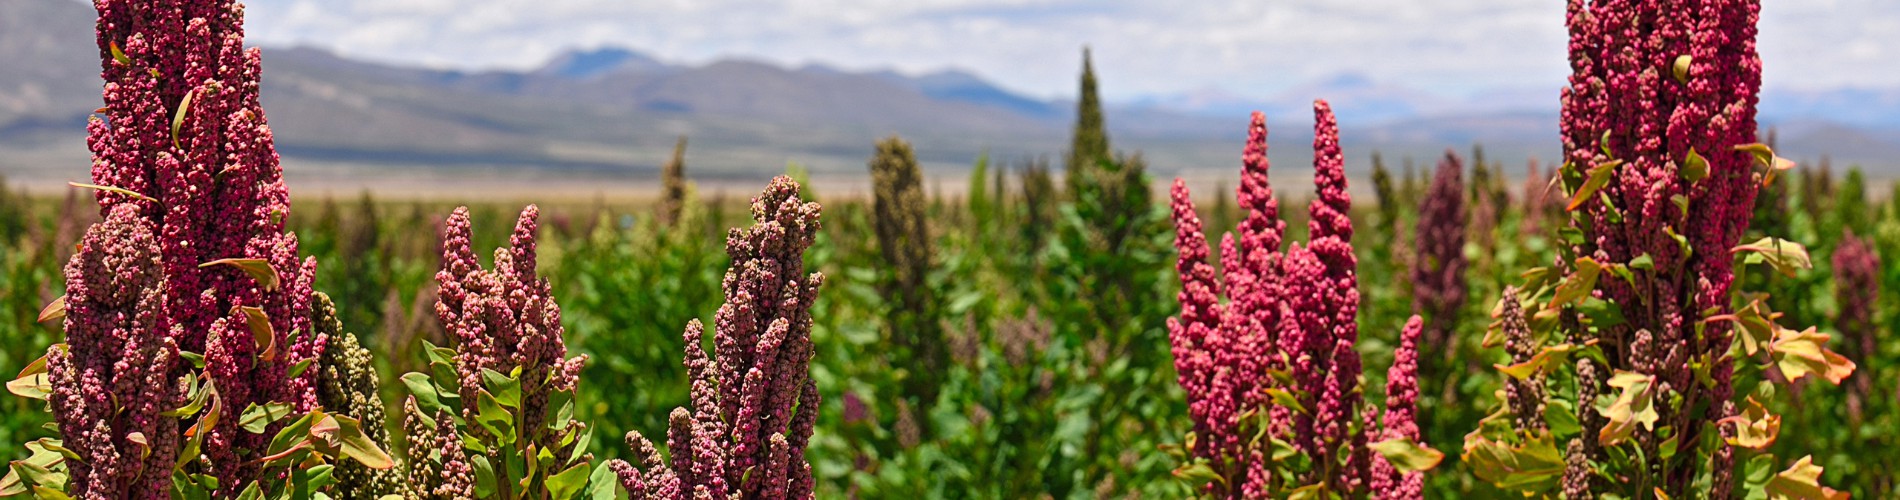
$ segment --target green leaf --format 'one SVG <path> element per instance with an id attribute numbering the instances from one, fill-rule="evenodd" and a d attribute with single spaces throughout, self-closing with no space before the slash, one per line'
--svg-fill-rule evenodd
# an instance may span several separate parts
<path id="1" fill-rule="evenodd" d="M 1557 399 L 1547 401 L 1543 417 L 1553 435 L 1558 436 L 1569 436 L 1581 432 L 1581 426 L 1574 407 L 1569 401 Z"/>
<path id="2" fill-rule="evenodd" d="M 580 461 L 591 445 L 594 427 L 585 427 L 575 436 L 576 442 L 569 454 L 567 458 L 567 463 L 572 463 Z"/>
<path id="3" fill-rule="evenodd" d="M 5 384 L 8 391 L 19 396 L 39 400 L 46 400 L 53 390 L 52 383 L 49 373 L 48 356 L 53 349 L 64 349 L 66 344 L 56 344 L 49 349 L 48 354 L 43 354 L 30 363 L 12 380 Z"/>
<path id="4" fill-rule="evenodd" d="M 1461 461 L 1470 466 L 1475 475 L 1501 489 L 1531 493 L 1550 490 L 1556 487 L 1565 470 L 1565 461 L 1548 434 L 1537 434 L 1518 446 L 1490 440 L 1474 433 L 1467 436 L 1466 447 Z"/>
<path id="5" fill-rule="evenodd" d="M 476 474 L 476 492 L 478 498 L 492 498 L 496 493 L 498 482 L 494 467 L 489 459 L 489 455 L 481 454 L 469 455 L 469 460 Z"/>
<path id="6" fill-rule="evenodd" d="M 548 400 L 547 407 L 553 410 L 546 420 L 548 429 L 558 432 L 566 430 L 573 422 L 574 406 L 575 406 L 572 393 L 564 391 L 556 391 L 548 394 Z"/>
<path id="7" fill-rule="evenodd" d="M 179 455 L 174 467 L 181 468 L 199 457 L 203 440 L 211 428 L 215 427 L 221 416 L 221 398 L 212 381 L 207 380 L 203 383 L 207 401 L 200 406 L 209 408 L 196 424 L 185 431 L 186 442 Z"/>
<path id="8" fill-rule="evenodd" d="M 1606 186 L 1614 170 L 1624 162 L 1620 160 L 1614 160 L 1591 168 L 1588 173 L 1588 177 L 1573 195 L 1566 209 L 1568 211 L 1575 211 L 1587 200 L 1594 196 L 1601 189 Z"/>
<path id="9" fill-rule="evenodd" d="M 521 392 L 521 383 L 517 378 L 502 374 L 491 369 L 483 368 L 480 373 L 485 386 L 502 406 L 512 409 L 520 409 Z"/>
<path id="10" fill-rule="evenodd" d="M 157 200 L 139 193 L 122 188 L 107 186 L 69 182 L 69 186 L 77 188 L 98 190 L 113 193 L 143 201 L 152 202 L 156 202 Z"/>
<path id="11" fill-rule="evenodd" d="M 115 41 L 110 43 L 109 48 L 110 54 L 114 61 L 124 65 L 130 66 L 131 62 L 128 56 L 123 51 L 119 44 Z"/>
<path id="12" fill-rule="evenodd" d="M 585 463 L 580 463 L 568 468 L 564 471 L 547 478 L 546 485 L 551 499 L 560 500 L 575 498 L 587 485 L 590 471 Z"/>
<path id="13" fill-rule="evenodd" d="M 436 386 L 429 376 L 418 372 L 411 372 L 403 375 L 400 379 L 411 395 L 415 398 L 419 408 L 432 414 L 441 411 L 450 411 L 449 407 L 441 401 L 441 396 Z"/>
<path id="14" fill-rule="evenodd" d="M 608 461 L 603 461 L 593 469 L 588 479 L 587 493 L 586 498 L 590 500 L 626 500 L 626 494 L 619 485 L 617 475 L 610 469 Z"/>
<path id="15" fill-rule="evenodd" d="M 1622 308 L 1615 304 L 1593 296 L 1587 296 L 1577 306 L 1577 311 L 1583 314 L 1588 318 L 1591 325 L 1600 329 L 1611 327 L 1625 323 L 1627 319 L 1623 316 Z"/>
<path id="16" fill-rule="evenodd" d="M 1755 252 L 1749 259 L 1759 258 L 1787 277 L 1795 277 L 1797 270 L 1811 269 L 1812 265 L 1809 255 L 1804 246 L 1798 243 L 1774 237 L 1765 237 L 1752 243 L 1738 246 L 1733 249 L 1734 253 Z"/>
<path id="17" fill-rule="evenodd" d="M 1654 270 L 1654 258 L 1648 253 L 1644 253 L 1630 261 L 1627 265 L 1630 269 Z"/>
<path id="18" fill-rule="evenodd" d="M 359 420 L 346 416 L 337 415 L 333 417 L 338 424 L 331 440 L 336 446 L 343 457 L 352 459 L 371 469 L 386 470 L 393 468 L 395 464 L 392 458 L 364 433 Z"/>
<path id="19" fill-rule="evenodd" d="M 500 402 L 486 390 L 477 392 L 477 423 L 495 437 L 503 447 L 514 443 L 515 437 L 514 417 L 508 410 L 504 409 Z"/>
<path id="20" fill-rule="evenodd" d="M 163 417 L 186 417 L 194 415 L 203 409 L 212 393 L 209 389 L 210 383 L 199 384 L 195 373 L 189 372 L 186 375 L 186 385 L 191 388 L 188 396 L 188 400 L 185 406 L 160 413 Z"/>
<path id="21" fill-rule="evenodd" d="M 205 359 L 202 354 L 181 350 L 178 353 L 180 357 L 191 363 L 196 369 L 203 369 L 205 366 Z"/>
<path id="22" fill-rule="evenodd" d="M 1694 255 L 1694 249 L 1686 238 L 1680 234 L 1671 226 L 1664 226 L 1663 230 L 1665 234 L 1673 239 L 1677 244 L 1682 254 L 1681 258 L 1684 262 Z"/>
<path id="23" fill-rule="evenodd" d="M 1401 438 L 1389 439 L 1370 444 L 1370 448 L 1384 456 L 1387 461 L 1402 471 L 1409 472 L 1430 470 L 1436 467 L 1444 457 L 1443 453 L 1429 447 L 1415 443 L 1409 438 Z"/>
<path id="24" fill-rule="evenodd" d="M 1680 172 L 1683 178 L 1692 184 L 1697 183 L 1707 177 L 1709 173 L 1709 166 L 1707 160 L 1704 158 L 1692 147 L 1688 152 Z"/>
<path id="25" fill-rule="evenodd" d="M 8 473 L 0 479 L 0 497 L 10 497 L 24 494 L 37 485 L 59 483 L 65 481 L 55 469 L 63 471 L 65 460 L 73 459 L 75 454 L 59 445 L 57 440 L 45 438 L 27 443 L 26 448 L 32 452 L 26 458 L 9 463 Z"/>
<path id="26" fill-rule="evenodd" d="M 1558 308 L 1578 301 L 1588 296 L 1595 287 L 1602 266 L 1593 259 L 1588 257 L 1582 257 L 1575 260 L 1576 272 L 1566 277 L 1558 286 L 1554 297 L 1549 307 Z"/>
<path id="27" fill-rule="evenodd" d="M 1766 489 L 1769 498 L 1773 500 L 1849 500 L 1849 494 L 1831 489 L 1818 484 L 1824 468 L 1812 464 L 1812 456 L 1804 456 L 1788 469 L 1776 475 L 1767 482 Z"/>
<path id="28" fill-rule="evenodd" d="M 1225 484 L 1224 478 L 1214 471 L 1212 467 L 1204 461 L 1196 461 L 1196 462 L 1177 468 L 1172 471 L 1173 476 L 1179 480 L 1198 488 L 1210 484 Z"/>
<path id="29" fill-rule="evenodd" d="M 308 477 L 305 481 L 309 489 L 314 490 L 319 490 L 326 486 L 333 484 L 337 482 L 333 474 L 335 465 L 331 464 L 320 464 L 309 468 L 305 471 Z"/>
<path id="30" fill-rule="evenodd" d="M 1265 390 L 1275 405 L 1288 408 L 1297 413 L 1304 414 L 1309 412 L 1294 395 L 1286 390 L 1278 388 L 1270 388 Z"/>
<path id="31" fill-rule="evenodd" d="M 33 489 L 36 497 L 41 500 L 69 500 L 72 498 L 64 492 L 56 489 L 35 485 Z"/>
<path id="32" fill-rule="evenodd" d="M 226 258 L 200 264 L 198 268 L 208 268 L 220 265 L 227 265 L 238 269 L 248 274 L 263 287 L 264 291 L 269 292 L 275 291 L 280 287 L 281 281 L 278 273 L 265 258 Z"/>
<path id="33" fill-rule="evenodd" d="M 1654 376 L 1628 371 L 1619 371 L 1607 382 L 1610 387 L 1622 389 L 1614 403 L 1602 413 L 1609 421 L 1599 432 L 1599 442 L 1605 446 L 1615 446 L 1633 434 L 1638 424 L 1651 431 L 1659 417 L 1653 403 L 1654 394 L 1653 387 L 1655 381 Z"/>
<path id="34" fill-rule="evenodd" d="M 249 406 L 241 413 L 239 423 L 240 427 L 254 434 L 261 434 L 266 431 L 269 425 L 291 414 L 293 409 L 288 403 L 278 402 L 268 402 L 262 405 L 254 403 Z"/>
<path id="35" fill-rule="evenodd" d="M 266 450 L 266 455 L 279 455 L 308 442 L 312 427 L 325 416 L 321 411 L 314 410 L 285 426 L 273 437 Z"/>
<path id="36" fill-rule="evenodd" d="M 300 377 L 316 360 L 316 358 L 310 358 L 298 362 L 289 369 L 288 378 L 294 379 Z"/>

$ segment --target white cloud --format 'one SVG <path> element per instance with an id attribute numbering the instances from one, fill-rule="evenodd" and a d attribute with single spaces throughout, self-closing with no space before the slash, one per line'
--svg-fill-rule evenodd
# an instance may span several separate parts
<path id="1" fill-rule="evenodd" d="M 664 58 L 694 63 L 738 55 L 791 64 L 819 62 L 851 68 L 891 67 L 916 72 L 952 66 L 973 69 L 1011 88 L 1046 96 L 1072 94 L 1079 46 L 1094 46 L 1105 93 L 1114 100 L 1216 87 L 1256 97 L 1326 76 L 1350 72 L 1443 93 L 1466 94 L 1501 86 L 1557 85 L 1566 71 L 1561 0 L 1490 0 L 1333 0 L 1156 2 L 1145 0 L 398 0 L 252 0 L 249 7 L 250 36 L 264 44 L 316 44 L 356 57 L 472 68 L 529 68 L 568 48 L 619 45 L 647 51 Z M 1770 85 L 1798 87 L 1900 85 L 1900 42 L 1887 34 L 1900 32 L 1900 4 L 1889 0 L 1807 0 L 1765 3 L 1760 35 Z"/>

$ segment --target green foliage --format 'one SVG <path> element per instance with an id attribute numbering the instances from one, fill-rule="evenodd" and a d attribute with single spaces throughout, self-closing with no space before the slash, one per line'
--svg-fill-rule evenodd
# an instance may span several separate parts
<path id="1" fill-rule="evenodd" d="M 599 221 L 591 233 L 563 245 L 568 249 L 552 278 L 574 349 L 591 357 L 582 376 L 577 414 L 594 424 L 600 436 L 620 436 L 631 430 L 666 429 L 668 412 L 688 403 L 687 373 L 677 360 L 685 345 L 678 333 L 693 318 L 711 324 L 711 314 L 722 301 L 720 282 L 729 260 L 723 250 L 719 221 L 712 219 L 710 209 L 689 197 L 678 224 L 667 228 L 654 218 L 642 218 L 628 226 L 620 226 L 611 213 L 590 214 Z M 605 457 L 621 456 L 628 451 L 606 446 L 602 451 Z"/>

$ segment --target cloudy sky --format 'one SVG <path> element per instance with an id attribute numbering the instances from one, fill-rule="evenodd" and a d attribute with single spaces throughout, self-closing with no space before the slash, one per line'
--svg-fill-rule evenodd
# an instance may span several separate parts
<path id="1" fill-rule="evenodd" d="M 621 46 L 648 52 L 671 62 L 698 63 L 733 56 L 797 65 L 819 63 L 853 69 L 893 68 L 912 73 L 951 67 L 972 70 L 1014 90 L 1048 98 L 1072 94 L 1079 47 L 1092 45 L 1107 97 L 1116 101 L 1214 90 L 1255 98 L 1347 72 L 1447 95 L 1468 96 L 1494 89 L 1558 84 L 1566 72 L 1561 0 L 1206 0 L 1187 2 L 1128 0 L 248 0 L 250 37 L 267 45 L 315 45 L 360 58 L 459 68 L 530 68 L 566 49 Z M 1766 0 L 1760 27 L 1769 87 L 1804 89 L 1900 86 L 1900 0 Z"/>

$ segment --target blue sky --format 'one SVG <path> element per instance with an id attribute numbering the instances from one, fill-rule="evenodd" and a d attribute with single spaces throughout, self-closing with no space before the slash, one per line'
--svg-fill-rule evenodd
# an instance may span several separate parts
<path id="1" fill-rule="evenodd" d="M 798 65 L 816 62 L 851 69 L 893 68 L 912 73 L 953 67 L 975 71 L 1009 88 L 1045 98 L 1072 95 L 1079 47 L 1092 46 L 1110 100 L 1213 91 L 1254 98 L 1347 72 L 1450 96 L 1468 96 L 1496 89 L 1560 85 L 1566 70 L 1561 0 L 1326 0 L 1161 2 L 1141 0 L 249 0 L 249 37 L 265 45 L 314 45 L 359 58 L 457 68 L 530 68 L 565 49 L 623 45 L 675 62 L 698 63 L 729 56 Z M 1844 87 L 1900 87 L 1900 0 L 1766 0 L 1760 27 L 1768 86 L 1808 90 Z"/>

